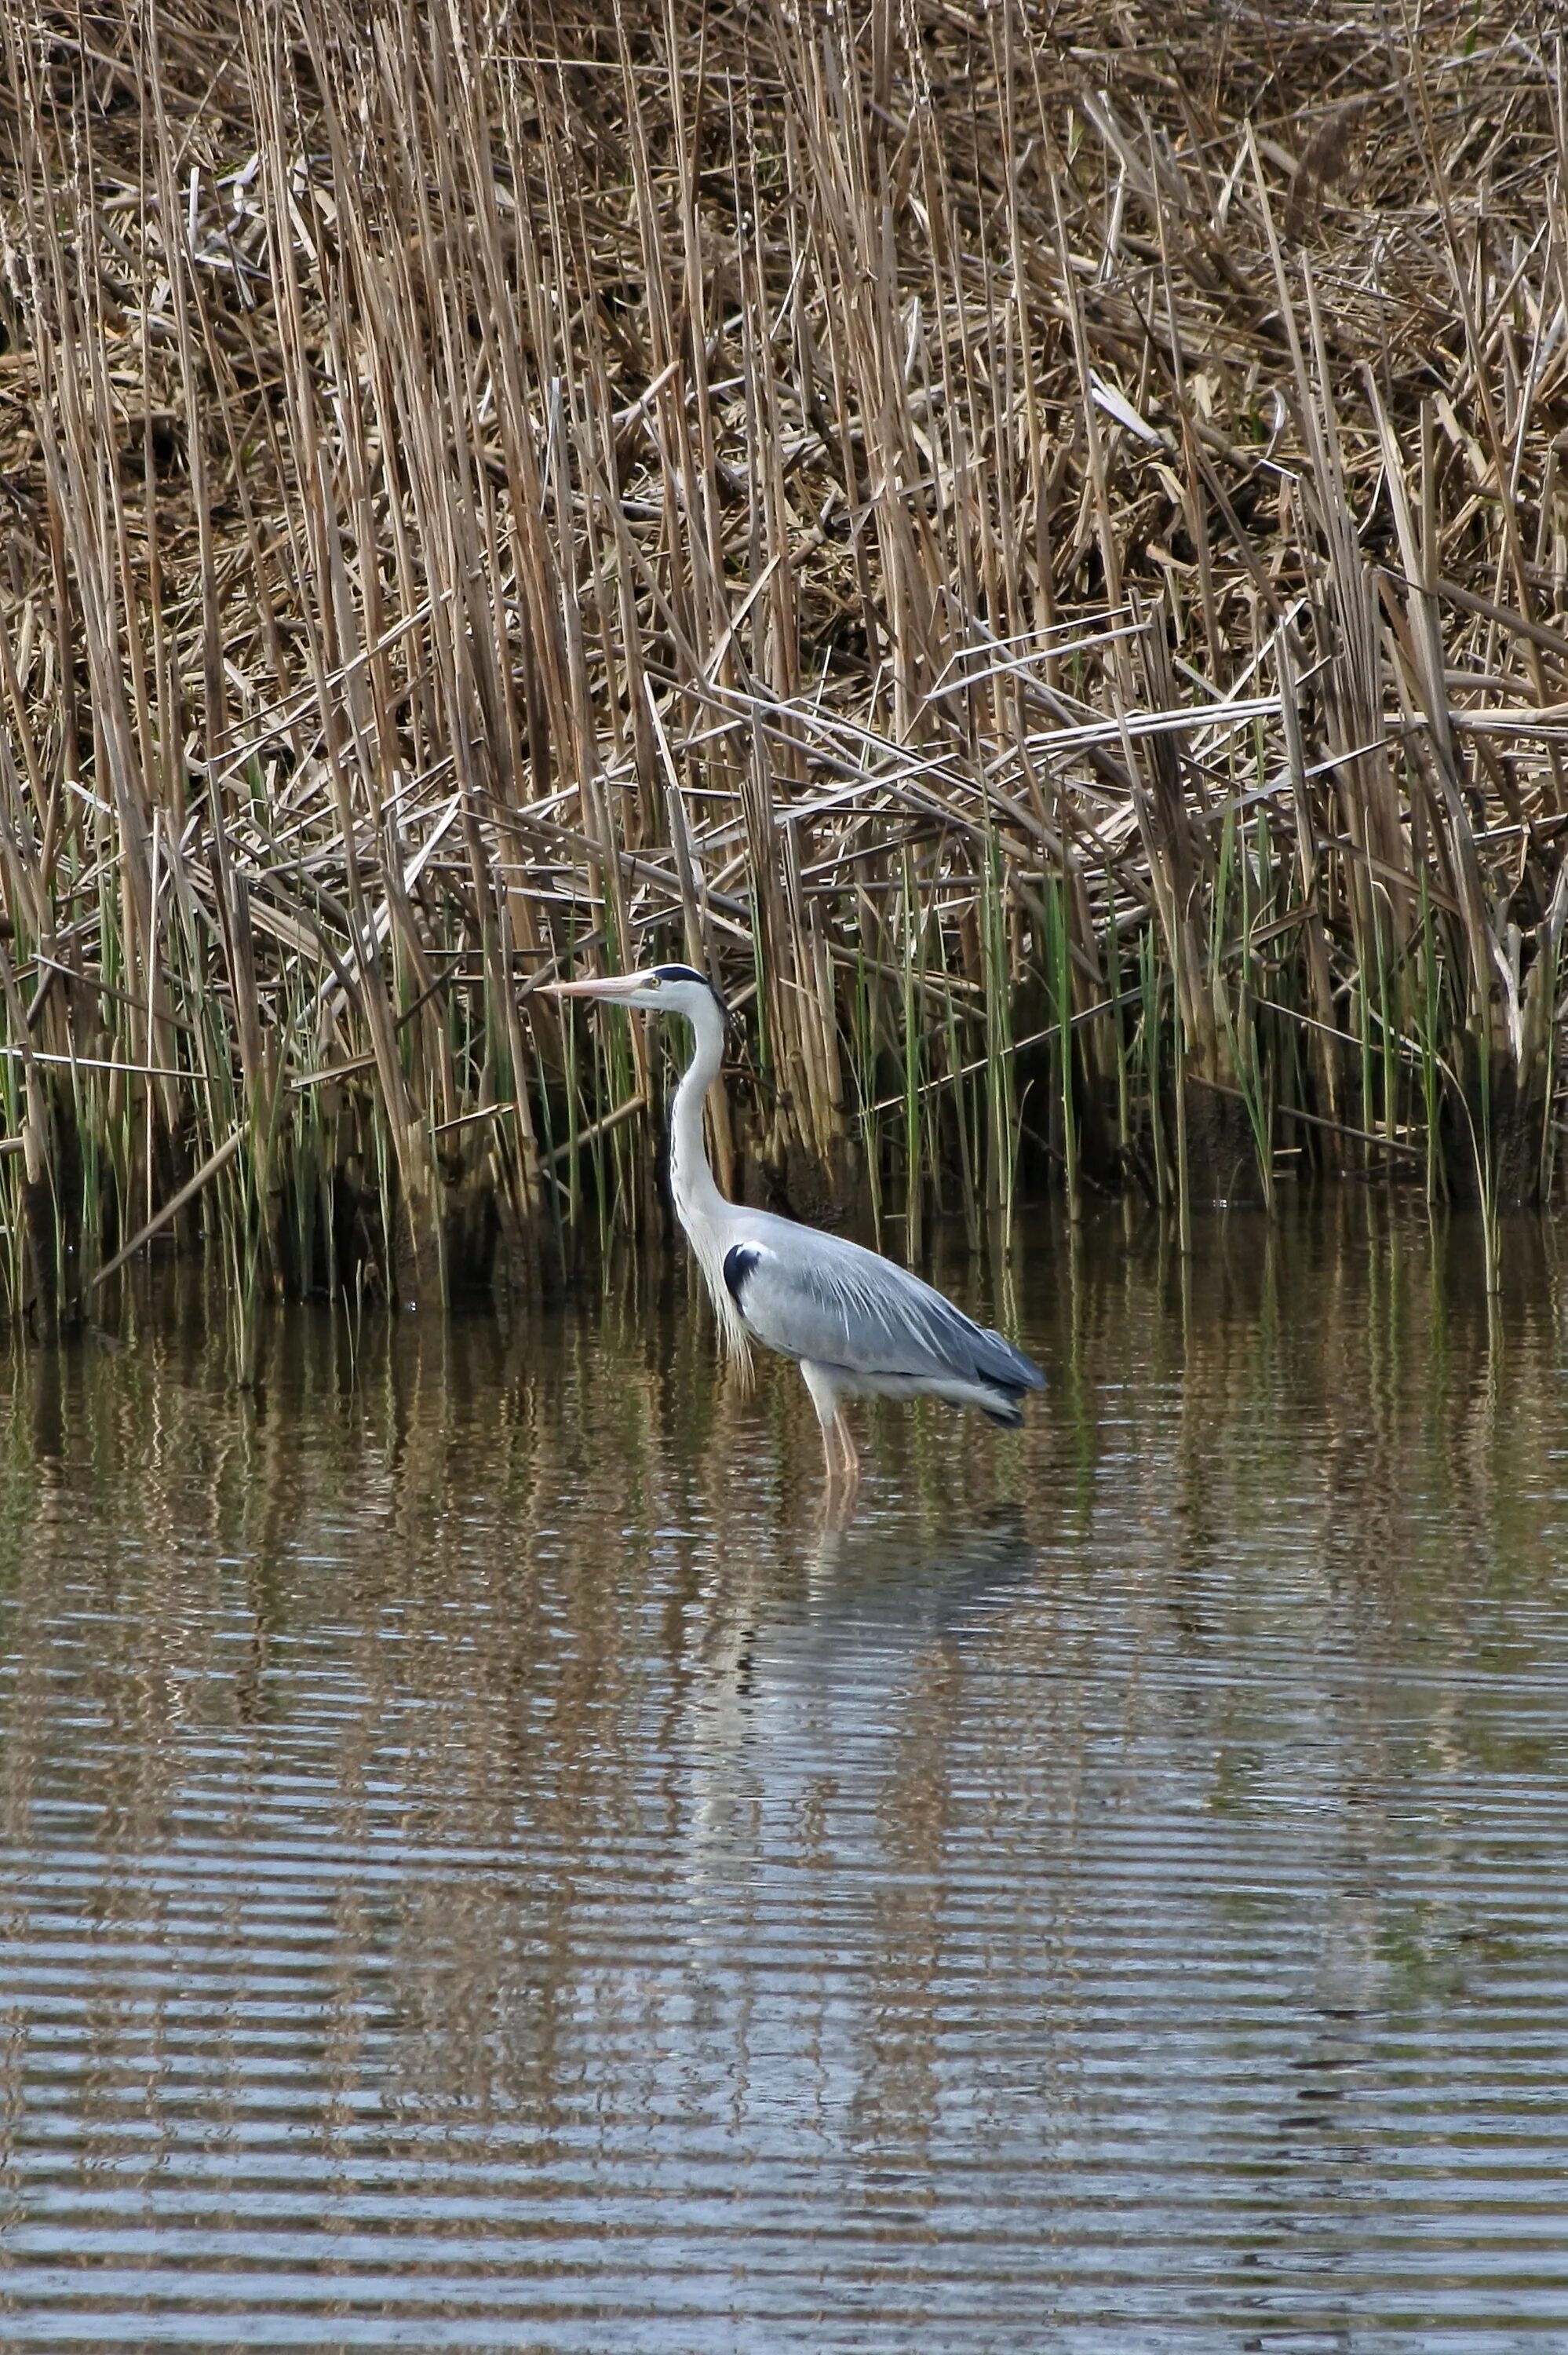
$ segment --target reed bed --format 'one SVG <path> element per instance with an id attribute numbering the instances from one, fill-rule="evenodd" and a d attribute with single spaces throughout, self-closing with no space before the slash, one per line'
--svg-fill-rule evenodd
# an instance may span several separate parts
<path id="1" fill-rule="evenodd" d="M 737 1010 L 738 1083 L 713 1134 L 730 1186 L 811 1216 L 860 1219 L 912 1258 L 938 1213 L 1003 1237 L 1024 1193 L 1140 1188 L 1186 1231 L 1193 1207 L 1326 1172 L 1478 1199 L 1494 1263 L 1504 1206 L 1552 1199 L 1562 1123 L 1568 657 L 1568 124 L 1553 11 L 1487 5 L 987 5 L 533 7 L 183 0 L 70 10 L 19 0 L 5 14 L 0 302 L 0 1280 L 12 1310 L 71 1316 L 153 1236 L 220 1253 L 237 1317 L 281 1289 L 437 1302 L 471 1284 L 535 1283 L 590 1244 L 662 1217 L 642 1125 L 661 1111 L 663 1044 L 613 1023 L 563 1024 L 534 986 L 567 969 L 675 955 L 709 970 Z"/>

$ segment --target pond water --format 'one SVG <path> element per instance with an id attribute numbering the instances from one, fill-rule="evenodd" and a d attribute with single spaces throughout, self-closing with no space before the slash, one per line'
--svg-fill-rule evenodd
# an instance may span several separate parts
<path id="1" fill-rule="evenodd" d="M 5 2345 L 494 2348 L 644 2355 L 1496 2350 L 1568 2344 L 1568 1249 L 1551 1227 L 1510 1233 L 1502 1299 L 1484 1298 L 1476 1231 L 1345 1192 L 1273 1228 L 1241 1214 L 1201 1227 L 1187 1263 L 1142 1219 L 1024 1231 L 1012 1313 L 1052 1382 L 1018 1436 L 934 1409 L 858 1409 L 867 1475 L 847 1526 L 823 1521 L 815 1422 L 792 1369 L 768 1369 L 750 1399 L 722 1375 L 679 1266 L 521 1315 L 387 1323 L 292 1310 L 267 1333 L 261 1390 L 239 1395 L 194 1289 L 106 1334 L 0 1357 L 0 2330 Z M 997 1311 L 985 1269 L 944 1268 L 967 1305 Z"/>

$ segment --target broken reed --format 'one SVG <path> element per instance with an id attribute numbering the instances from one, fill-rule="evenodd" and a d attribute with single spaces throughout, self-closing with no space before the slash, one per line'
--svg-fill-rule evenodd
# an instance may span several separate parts
<path id="1" fill-rule="evenodd" d="M 35 3 L 7 12 L 0 663 L 0 1261 L 9 1306 L 71 1313 L 154 1231 L 220 1253 L 239 1324 L 272 1288 L 426 1299 L 540 1267 L 660 1216 L 645 1129 L 662 1101 L 664 1043 L 604 1020 L 563 1024 L 531 985 L 564 968 L 677 954 L 709 970 L 744 1015 L 737 1083 L 713 1136 L 728 1183 L 813 1216 L 867 1217 L 885 1247 L 918 1257 L 932 1213 L 1005 1234 L 1021 1192 L 1138 1187 L 1179 1218 L 1309 1171 L 1380 1175 L 1481 1201 L 1493 1260 L 1500 1206 L 1551 1196 L 1558 1128 L 1567 563 L 1563 76 L 1513 12 L 1433 7 L 1396 36 L 1378 10 L 1241 10 L 1218 53 L 1207 8 L 1075 9 L 873 9 L 857 29 L 804 10 L 413 11 L 196 0 L 75 18 Z"/>

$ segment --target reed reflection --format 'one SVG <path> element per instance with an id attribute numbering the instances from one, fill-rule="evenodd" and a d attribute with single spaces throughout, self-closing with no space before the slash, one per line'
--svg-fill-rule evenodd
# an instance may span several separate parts
<path id="1" fill-rule="evenodd" d="M 1031 1233 L 1020 1270 L 1020 1324 L 1053 1378 L 1031 1431 L 972 1440 L 942 1414 L 888 1413 L 853 1519 L 821 1525 L 810 1410 L 783 1380 L 747 1398 L 720 1380 L 678 1273 L 636 1269 L 601 1299 L 427 1327 L 289 1316 L 266 1336 L 257 1392 L 237 1395 L 189 1298 L 116 1336 L 0 1359 L 0 2167 L 8 2218 L 5 2338 L 78 2308 L 106 2342 L 161 2307 L 218 2339 L 225 2310 L 320 2342 L 330 2265 L 334 2332 L 423 2324 L 516 2330 L 520 2312 L 583 2350 L 628 2334 L 721 2347 L 736 2298 L 785 2346 L 828 2296 L 881 2321 L 853 2344 L 901 2347 L 920 2307 L 929 2345 L 1035 2347 L 1043 2311 L 1096 2346 L 1111 2281 L 1119 2327 L 1153 2346 L 1178 2308 L 1194 2329 L 1383 2328 L 1430 2254 L 1477 2331 L 1537 2294 L 1563 2163 L 1554 2025 L 1568 1950 L 1563 1286 L 1551 1233 L 1519 1240 L 1512 1289 L 1489 1304 L 1466 1231 L 1344 1202 L 1277 1225 L 1200 1221 L 1186 1262 L 1150 1226 Z M 1498 2205 L 1530 2210 L 1529 2259 L 1499 2247 Z"/>

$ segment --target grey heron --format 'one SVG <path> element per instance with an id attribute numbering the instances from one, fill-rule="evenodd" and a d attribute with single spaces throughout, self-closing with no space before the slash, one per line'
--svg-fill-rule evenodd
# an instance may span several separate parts
<path id="1" fill-rule="evenodd" d="M 998 1424 L 1019 1425 L 1024 1394 L 1044 1387 L 1044 1377 L 1033 1361 L 997 1332 L 983 1328 L 919 1278 L 869 1249 L 779 1215 L 731 1202 L 721 1193 L 707 1159 L 703 1125 L 704 1098 L 722 1069 L 726 1009 L 707 979 L 687 964 L 667 964 L 640 973 L 543 985 L 556 997 L 585 996 L 681 1018 L 691 1028 L 694 1046 L 673 1101 L 669 1175 L 674 1209 L 700 1266 L 727 1349 L 746 1360 L 753 1341 L 796 1361 L 821 1423 L 829 1487 L 858 1480 L 859 1458 L 842 1405 L 848 1396 L 936 1397 L 956 1406 L 977 1408 Z"/>

